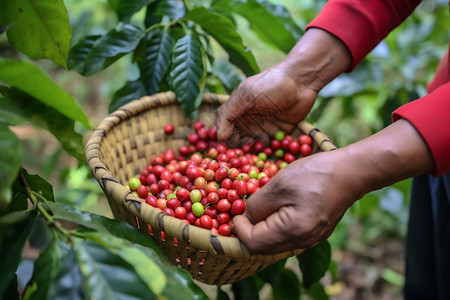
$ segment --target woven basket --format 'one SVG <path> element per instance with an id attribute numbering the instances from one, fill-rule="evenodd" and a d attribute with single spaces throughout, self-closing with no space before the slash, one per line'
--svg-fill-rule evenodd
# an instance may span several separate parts
<path id="1" fill-rule="evenodd" d="M 149 164 L 151 157 L 161 154 L 167 149 L 177 150 L 181 146 L 187 144 L 187 135 L 193 131 L 173 92 L 166 92 L 144 97 L 127 104 L 108 116 L 101 122 L 88 141 L 85 149 L 88 166 L 105 193 L 115 218 L 124 220 L 150 237 L 164 250 L 170 262 L 189 271 L 193 278 L 207 284 L 219 285 L 228 284 L 250 276 L 281 259 L 299 254 L 302 250 L 291 251 L 273 255 L 256 255 L 251 253 L 238 238 L 213 235 L 211 231 L 191 225 L 168 215 L 144 202 L 125 187 L 130 178 L 136 176 Z M 216 109 L 229 98 L 225 95 L 205 94 L 198 118 L 208 126 L 214 125 Z M 328 151 L 336 148 L 332 141 L 324 134 L 306 121 L 299 123 L 298 132 L 309 134 L 314 140 L 313 151 Z M 176 129 L 173 135 L 165 135 L 163 129 L 170 122 Z M 160 238 L 163 230 L 165 239 Z M 149 233 L 149 224 L 153 233 Z"/>

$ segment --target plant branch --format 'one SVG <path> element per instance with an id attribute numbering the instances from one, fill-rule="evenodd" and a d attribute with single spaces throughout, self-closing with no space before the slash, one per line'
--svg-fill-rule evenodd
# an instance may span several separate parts
<path id="1" fill-rule="evenodd" d="M 47 213 L 48 212 L 39 205 L 39 201 L 36 197 L 36 195 L 37 195 L 42 198 L 42 196 L 32 191 L 27 182 L 22 172 L 21 171 L 19 175 L 20 181 L 25 191 L 25 193 L 32 203 L 34 207 L 36 207 L 49 223 L 53 223 L 53 217 Z"/>
<path id="2" fill-rule="evenodd" d="M 34 191 L 32 191 L 22 172 L 20 172 L 19 177 L 22 185 L 28 198 L 29 198 L 33 205 L 33 206 L 37 208 L 39 212 L 45 219 L 50 226 L 52 226 L 65 235 L 68 236 L 70 235 L 69 231 L 68 231 L 61 226 L 57 223 L 55 222 L 54 217 L 50 215 L 42 205 L 40 205 L 40 199 L 47 201 L 43 196 L 39 194 Z"/>
<path id="3" fill-rule="evenodd" d="M 156 28 L 161 27 L 163 27 L 163 25 L 159 23 L 155 24 L 149 27 L 144 30 L 144 33 L 147 33 L 151 31 Z"/>

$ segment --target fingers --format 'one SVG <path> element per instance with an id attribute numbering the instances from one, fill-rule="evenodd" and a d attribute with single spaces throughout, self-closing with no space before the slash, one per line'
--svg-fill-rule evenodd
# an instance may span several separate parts
<path id="1" fill-rule="evenodd" d="M 218 109 L 217 116 L 218 138 L 220 140 L 226 141 L 227 140 L 231 137 L 234 130 L 234 119 L 231 119 L 228 112 L 227 111 L 226 104 L 224 104 Z"/>
<path id="2" fill-rule="evenodd" d="M 218 137 L 219 140 L 226 141 L 235 146 L 243 143 L 240 139 L 251 137 L 267 142 L 269 139 L 269 134 L 273 134 L 280 129 L 273 123 L 275 117 L 281 116 L 281 109 L 278 109 L 275 100 L 270 97 L 263 89 L 257 88 L 260 84 L 265 85 L 261 81 L 265 76 L 259 75 L 260 76 L 251 77 L 242 82 L 239 87 L 232 92 L 229 100 L 218 109 L 217 115 Z M 237 128 L 239 134 L 235 133 Z"/>
<path id="3" fill-rule="evenodd" d="M 246 112 L 239 121 L 238 125 L 242 131 L 241 136 L 249 136 L 253 138 L 253 140 L 257 140 L 261 141 L 268 146 L 270 140 L 270 136 L 274 136 L 272 135 L 279 130 L 275 123 L 273 123 L 273 120 L 265 118 L 265 116 L 250 115 L 252 114 Z"/>
<path id="4" fill-rule="evenodd" d="M 254 223 L 259 222 L 267 218 L 273 213 L 277 212 L 280 208 L 294 204 L 297 196 L 291 197 L 291 187 L 288 180 L 291 176 L 283 174 L 280 172 L 275 176 L 265 185 L 248 199 L 246 205 L 246 210 Z"/>
<path id="5" fill-rule="evenodd" d="M 218 112 L 217 124 L 218 128 L 218 139 L 222 141 L 226 141 L 229 146 L 237 147 L 246 143 L 251 143 L 257 140 L 261 141 L 267 145 L 270 140 L 270 136 L 273 136 L 276 132 L 281 130 L 287 132 L 291 131 L 294 126 L 283 121 L 268 119 L 262 115 L 254 114 L 248 111 L 243 112 L 239 118 L 231 121 L 231 117 L 226 117 L 229 115 L 225 113 L 226 107 L 221 107 Z"/>
<path id="6" fill-rule="evenodd" d="M 267 218 L 271 214 L 277 211 L 281 207 L 282 203 L 273 199 L 269 197 L 265 197 L 265 190 L 261 189 L 249 198 L 246 203 L 246 210 L 250 218 L 255 222 L 259 222 Z"/>
<path id="7" fill-rule="evenodd" d="M 282 120 L 275 120 L 274 123 L 274 127 L 276 127 L 276 131 L 275 130 L 272 134 L 272 135 L 276 133 L 277 130 L 278 131 L 282 131 L 286 133 L 288 133 L 292 132 L 294 128 L 297 124 L 293 124 Z"/>
<path id="8" fill-rule="evenodd" d="M 308 235 L 302 236 L 297 234 L 294 227 L 287 223 L 285 223 L 286 217 L 285 212 L 280 211 L 273 214 L 265 220 L 253 224 L 247 216 L 243 215 L 237 216 L 233 218 L 233 222 L 237 234 L 242 241 L 252 253 L 271 254 L 279 253 L 290 250 L 310 248 L 323 239 L 320 235 L 314 236 Z"/>
<path id="9" fill-rule="evenodd" d="M 266 221 L 262 221 L 255 224 L 257 225 L 252 224 L 250 220 L 246 216 L 240 215 L 233 218 L 233 222 L 237 234 L 241 240 L 247 247 L 251 252 L 256 253 L 276 253 L 280 244 L 281 239 L 273 237 L 277 234 L 271 233 Z M 271 252 L 272 249 L 275 252 Z"/>

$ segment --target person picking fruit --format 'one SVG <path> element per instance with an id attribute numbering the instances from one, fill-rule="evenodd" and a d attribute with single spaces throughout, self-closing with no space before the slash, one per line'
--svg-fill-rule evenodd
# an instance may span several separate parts
<path id="1" fill-rule="evenodd" d="M 411 207 L 406 246 L 406 270 L 404 293 L 406 299 L 450 299 L 450 207 L 450 65 L 448 52 L 442 59 L 434 78 L 428 86 L 428 95 L 400 107 L 392 113 L 393 123 L 369 137 L 335 151 L 318 153 L 293 162 L 278 173 L 265 185 L 248 199 L 245 213 L 234 218 L 235 229 L 240 239 L 253 253 L 273 253 L 300 248 L 308 248 L 329 237 L 348 208 L 365 194 L 407 178 L 414 177 L 411 199 Z M 230 100 L 218 110 L 218 138 L 235 144 L 250 138 L 263 136 L 266 140 L 279 130 L 290 132 L 310 111 L 320 90 L 340 74 L 352 71 L 373 48 L 412 13 L 420 2 L 416 0 L 366 0 L 329 0 L 320 13 L 307 27 L 305 33 L 283 61 L 261 73 L 245 79 L 231 95 Z"/>

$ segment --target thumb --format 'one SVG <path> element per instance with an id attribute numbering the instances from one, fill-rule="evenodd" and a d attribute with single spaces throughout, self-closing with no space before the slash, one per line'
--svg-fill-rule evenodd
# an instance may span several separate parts
<path id="1" fill-rule="evenodd" d="M 226 113 L 226 108 L 225 110 L 223 104 L 218 110 L 217 114 L 218 140 L 223 141 L 225 141 L 229 139 L 232 134 L 234 130 L 234 123 L 230 122 L 229 119 L 230 115 Z"/>
<path id="2" fill-rule="evenodd" d="M 244 215 L 236 215 L 233 219 L 233 224 L 236 232 L 239 238 L 247 245 L 251 240 L 251 233 L 254 226 L 249 218 L 246 214 L 242 214 Z"/>
<path id="3" fill-rule="evenodd" d="M 233 218 L 233 222 L 236 233 L 239 238 L 246 246 L 250 252 L 257 253 L 272 253 L 281 252 L 278 247 L 285 247 L 284 243 L 280 243 L 280 239 L 283 235 L 278 234 L 271 229 L 269 223 L 264 220 L 255 224 L 253 224 L 249 218 L 244 215 L 238 215 Z"/>

